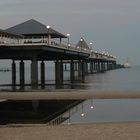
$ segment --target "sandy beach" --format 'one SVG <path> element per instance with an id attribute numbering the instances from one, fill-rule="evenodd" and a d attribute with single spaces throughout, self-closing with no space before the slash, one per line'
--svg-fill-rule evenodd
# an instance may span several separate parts
<path id="1" fill-rule="evenodd" d="M 1 126 L 0 129 L 0 140 L 139 140 L 140 138 L 140 122 L 126 122 L 124 123 L 103 123 L 83 124 L 73 124 L 69 125 L 65 124 L 66 125 L 51 126 L 41 125 L 37 125 L 31 126 L 33 125 L 25 126 Z"/>
<path id="2" fill-rule="evenodd" d="M 74 100 L 88 99 L 92 99 L 90 98 L 97 99 L 139 99 L 140 97 L 140 91 L 95 91 L 81 90 L 73 91 L 75 90 L 72 90 L 68 91 L 60 91 L 56 92 L 40 91 L 21 92 L 0 92 L 0 100 L 33 100 L 71 100 L 76 99 Z"/>
<path id="3" fill-rule="evenodd" d="M 79 124 L 64 124 L 53 126 L 48 126 L 44 124 L 40 124 L 32 125 L 31 124 L 25 125 L 1 125 L 0 128 L 0 140 L 139 140 L 140 138 L 140 122 L 119 122 L 117 123 L 101 123 Z M 22 93 L 14 92 L 9 94 L 8 92 L 0 92 L 0 99 L 22 100 L 33 99 L 48 100 L 52 99 L 56 100 L 57 99 L 61 100 L 70 99 L 88 99 L 92 98 L 99 99 L 118 99 L 125 98 L 123 99 L 131 98 L 129 99 L 136 98 L 140 98 L 140 92 L 112 92 L 114 91 L 107 92 L 109 91 L 103 92 L 94 92 L 81 91 L 77 92 L 53 92 L 49 93 L 45 92 L 26 92 Z"/>

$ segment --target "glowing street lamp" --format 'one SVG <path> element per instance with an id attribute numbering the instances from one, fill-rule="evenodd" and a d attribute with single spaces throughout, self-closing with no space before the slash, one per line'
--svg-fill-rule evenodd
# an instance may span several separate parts
<path id="1" fill-rule="evenodd" d="M 81 47 L 77 46 L 77 50 L 78 49 Z"/>
<path id="2" fill-rule="evenodd" d="M 92 42 L 89 43 L 89 45 L 92 53 L 94 51 L 96 42 L 94 41 Z"/>
<path id="3" fill-rule="evenodd" d="M 90 42 L 89 44 L 91 45 L 89 47 L 91 52 L 93 52 L 92 45 L 94 43 Z"/>
<path id="4" fill-rule="evenodd" d="M 69 42 L 70 38 L 70 34 L 68 33 L 67 32 L 68 44 L 68 49 L 70 46 L 70 40 Z"/>
<path id="5" fill-rule="evenodd" d="M 82 52 L 82 48 L 83 44 L 82 46 L 83 42 L 83 38 L 80 39 L 80 44 L 81 50 Z"/>
<path id="6" fill-rule="evenodd" d="M 80 40 L 82 43 L 83 39 L 83 38 L 81 38 Z"/>
<path id="7" fill-rule="evenodd" d="M 48 46 L 50 43 L 50 26 L 48 25 L 46 26 L 48 30 Z"/>
<path id="8" fill-rule="evenodd" d="M 51 28 L 49 27 L 51 26 L 47 25 L 47 29 Z"/>
<path id="9" fill-rule="evenodd" d="M 90 49 L 92 49 L 92 44 L 94 43 L 90 42 Z"/>

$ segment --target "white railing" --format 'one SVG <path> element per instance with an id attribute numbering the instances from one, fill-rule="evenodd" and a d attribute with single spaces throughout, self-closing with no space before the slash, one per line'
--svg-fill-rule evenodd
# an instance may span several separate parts
<path id="1" fill-rule="evenodd" d="M 9 44 L 13 43 L 16 44 L 21 42 L 23 40 L 20 38 L 15 38 L 3 36 L 0 35 L 0 44 Z"/>
<path id="2" fill-rule="evenodd" d="M 78 47 L 74 44 L 70 43 L 69 45 L 68 42 L 61 41 L 61 42 L 57 40 L 52 40 L 51 38 L 51 40 L 48 44 L 48 42 L 45 38 L 44 40 L 40 39 L 36 40 L 37 39 L 32 40 L 31 38 L 30 40 L 24 39 L 17 39 L 19 40 L 15 39 L 11 39 L 9 40 L 0 40 L 0 46 L 16 46 L 20 47 L 21 45 L 21 47 L 26 46 L 39 46 L 37 45 L 44 46 L 50 46 L 52 47 L 59 48 L 72 51 L 85 53 L 90 55 L 89 58 L 98 59 L 106 59 L 111 61 L 115 61 L 117 59 L 115 58 L 110 56 L 104 55 L 100 53 L 95 52 L 90 49 Z"/>
<path id="3" fill-rule="evenodd" d="M 89 58 L 94 59 L 101 59 L 113 61 L 116 61 L 116 58 L 112 56 L 106 55 L 99 53 L 91 51 Z"/>

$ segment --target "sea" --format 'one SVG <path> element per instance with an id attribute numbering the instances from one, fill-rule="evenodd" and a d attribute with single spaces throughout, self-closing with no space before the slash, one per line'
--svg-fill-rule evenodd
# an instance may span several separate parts
<path id="1" fill-rule="evenodd" d="M 68 113 L 63 115 L 65 116 L 69 116 L 69 119 L 63 123 L 71 124 L 80 123 L 91 123 L 120 122 L 125 122 L 140 121 L 140 99 L 90 99 L 80 104 L 79 106 L 75 107 L 67 112 Z M 132 66 L 134 67 L 124 69 L 120 69 L 109 71 L 105 73 L 100 73 L 92 75 L 88 75 L 86 78 L 86 85 L 88 90 L 93 91 L 97 90 L 102 91 L 140 91 L 140 73 L 139 75 L 140 70 L 140 66 Z"/>
<path id="2" fill-rule="evenodd" d="M 91 99 L 83 102 L 77 106 L 71 109 L 62 115 L 69 117 L 68 118 L 64 123 L 86 123 L 107 122 L 116 122 L 127 121 L 125 122 L 134 121 L 140 121 L 140 99 Z M 70 81 L 70 75 L 69 66 L 67 66 L 67 71 L 64 72 L 64 86 L 59 90 L 68 90 L 69 92 L 73 90 L 78 90 L 80 89 L 92 91 L 140 91 L 140 66 L 133 66 L 130 68 L 128 68 L 112 70 L 102 73 L 96 73 L 87 75 L 84 83 L 80 83 L 79 81 L 71 84 Z M 46 82 L 47 84 L 45 90 L 51 91 L 57 90 L 54 83 L 55 75 L 54 64 L 50 63 L 46 63 Z M 6 90 L 12 88 L 9 86 L 11 83 L 11 71 L 6 71 L 8 72 L 0 72 L 0 90 Z M 30 82 L 30 69 L 29 67 L 30 63 L 26 64 L 25 77 L 25 81 L 28 85 Z M 17 64 L 17 83 L 19 83 L 19 64 Z M 2 65 L 0 65 L 0 69 L 3 69 Z M 31 88 L 30 86 L 25 88 L 27 88 L 27 90 Z M 10 69 L 9 65 L 8 67 L 4 67 Z"/>

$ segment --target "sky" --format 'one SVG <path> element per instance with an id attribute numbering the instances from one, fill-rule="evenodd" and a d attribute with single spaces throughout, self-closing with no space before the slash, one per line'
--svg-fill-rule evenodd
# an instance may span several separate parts
<path id="1" fill-rule="evenodd" d="M 140 5 L 140 0 L 68 0 L 70 1 L 64 0 L 0 0 L 0 28 L 5 29 L 12 26 L 30 19 L 34 19 L 39 21 L 44 24 L 49 25 L 53 28 L 65 34 L 70 33 L 70 42 L 76 44 L 82 36 L 88 43 L 93 42 L 92 47 L 96 50 L 101 52 L 103 51 L 107 51 L 112 54 L 116 56 L 118 63 L 124 63 L 127 57 L 132 65 L 140 65 Z"/>

